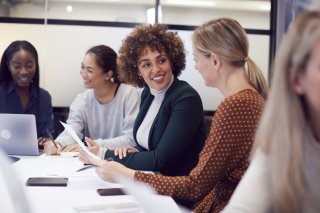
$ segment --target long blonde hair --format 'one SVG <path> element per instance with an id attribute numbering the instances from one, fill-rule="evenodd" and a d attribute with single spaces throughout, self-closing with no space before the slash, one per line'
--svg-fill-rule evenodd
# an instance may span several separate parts
<path id="1" fill-rule="evenodd" d="M 272 196 L 272 207 L 275 212 L 302 212 L 303 201 L 307 193 L 306 188 L 307 186 L 303 168 L 305 164 L 304 153 L 304 144 L 311 140 L 309 134 L 311 128 L 309 118 L 303 97 L 298 96 L 293 89 L 290 77 L 295 74 L 299 75 L 305 72 L 305 68 L 310 56 L 310 51 L 315 40 L 320 38 L 320 11 L 306 12 L 299 16 L 290 28 L 287 34 L 284 38 L 276 58 L 271 89 L 265 109 L 259 127 L 257 131 L 255 149 L 261 148 L 269 156 L 270 162 L 270 176 Z"/>
<path id="2" fill-rule="evenodd" d="M 260 69 L 253 60 L 248 57 L 248 53 L 249 47 L 247 35 L 245 31 L 239 23 L 235 20 L 228 18 L 221 18 L 214 20 L 210 21 L 200 26 L 194 31 L 192 39 L 194 47 L 205 56 L 209 57 L 211 53 L 215 53 L 219 55 L 222 60 L 233 66 L 238 67 L 244 67 L 246 62 L 248 67 L 247 72 L 247 76 L 250 83 L 262 96 L 266 99 L 268 91 L 268 87 L 264 77 Z"/>

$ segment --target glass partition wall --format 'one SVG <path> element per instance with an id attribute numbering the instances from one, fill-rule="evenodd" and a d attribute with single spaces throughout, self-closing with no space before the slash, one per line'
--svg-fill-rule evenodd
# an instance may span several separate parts
<path id="1" fill-rule="evenodd" d="M 250 48 L 249 56 L 253 58 L 262 69 L 268 79 L 272 38 L 271 13 L 275 0 L 1 0 L 0 5 L 0 56 L 8 45 L 14 40 L 28 40 L 35 45 L 39 53 L 41 86 L 48 90 L 52 96 L 54 107 L 68 107 L 77 94 L 84 90 L 79 72 L 81 60 L 86 50 L 96 44 L 106 44 L 118 51 L 121 42 L 134 26 L 141 23 L 153 23 L 157 21 L 168 25 L 170 30 L 177 31 L 185 43 L 187 54 L 187 66 L 181 77 L 198 90 L 203 101 L 205 110 L 214 111 L 222 98 L 219 92 L 214 89 L 205 87 L 202 78 L 194 69 L 194 63 L 191 52 L 191 37 L 193 29 L 204 22 L 218 17 L 230 17 L 238 20 L 247 31 L 249 36 Z"/>

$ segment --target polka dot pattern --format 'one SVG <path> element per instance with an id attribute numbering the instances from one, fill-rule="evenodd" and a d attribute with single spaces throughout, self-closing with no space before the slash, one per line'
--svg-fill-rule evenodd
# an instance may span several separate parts
<path id="1" fill-rule="evenodd" d="M 135 172 L 135 180 L 146 182 L 155 188 L 159 193 L 171 196 L 175 198 L 189 200 L 199 202 L 192 211 L 197 212 L 218 212 L 222 210 L 227 203 L 237 185 L 247 168 L 249 163 L 248 159 L 252 146 L 256 129 L 264 106 L 264 100 L 258 93 L 250 89 L 246 89 L 224 99 L 217 109 L 213 119 L 209 135 L 201 152 L 197 166 L 190 172 L 189 176 L 172 177 L 160 175 L 147 174 L 140 172 Z"/>

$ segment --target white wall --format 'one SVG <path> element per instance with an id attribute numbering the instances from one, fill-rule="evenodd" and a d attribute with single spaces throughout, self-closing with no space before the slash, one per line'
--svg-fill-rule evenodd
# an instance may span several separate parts
<path id="1" fill-rule="evenodd" d="M 50 25 L 14 24 L 6 24 L 0 23 L 0 56 L 4 50 L 13 40 L 22 39 L 29 40 L 38 49 L 40 60 L 40 68 L 41 86 L 49 91 L 52 96 L 54 106 L 69 106 L 76 94 L 84 90 L 79 73 L 80 64 L 83 56 L 87 49 L 95 45 L 102 44 L 108 45 L 116 50 L 120 47 L 120 43 L 131 30 L 130 28 L 101 27 Z M 49 5 L 48 17 L 53 18 L 70 19 L 81 19 L 113 21 L 120 17 L 124 18 L 132 16 L 136 17 L 135 21 L 142 22 L 146 19 L 143 6 L 123 8 L 112 7 L 110 11 L 102 12 L 105 8 L 94 8 L 95 3 L 89 6 L 88 11 L 96 11 L 87 13 L 83 10 L 83 16 L 77 15 L 73 15 L 77 18 L 67 17 L 65 13 L 64 5 L 56 3 L 55 8 L 53 3 Z M 191 38 L 192 31 L 178 31 L 185 44 L 187 52 L 187 66 L 181 77 L 192 85 L 200 93 L 204 106 L 205 110 L 214 110 L 223 98 L 220 92 L 215 89 L 206 87 L 201 76 L 194 68 L 194 62 L 192 57 Z M 269 36 L 253 35 L 249 35 L 250 50 L 249 55 L 263 70 L 266 78 L 268 78 L 269 40 Z M 247 18 L 244 12 L 233 12 L 228 15 L 233 18 L 238 17 L 241 24 L 246 27 L 251 28 L 268 29 L 269 23 L 269 13 L 249 13 Z M 173 17 L 175 9 L 167 12 L 167 18 L 163 22 L 175 20 L 177 23 L 184 21 L 182 24 L 188 24 L 193 25 L 202 19 L 216 18 L 220 16 L 226 17 L 228 14 L 223 15 L 218 12 L 214 14 L 198 14 L 198 10 L 190 11 L 182 16 L 183 10 L 176 10 L 176 18 Z M 19 13 L 20 17 L 26 17 L 35 15 L 42 6 L 30 8 L 21 5 L 11 10 L 11 14 Z"/>
<path id="2" fill-rule="evenodd" d="M 30 4 L 25 3 L 23 4 L 19 4 L 10 8 L 10 16 L 13 17 L 43 18 L 45 17 L 52 19 L 64 19 L 83 20 L 106 21 L 112 21 L 135 22 L 147 22 L 146 10 L 152 6 L 142 5 L 127 5 L 123 4 L 119 5 L 114 4 L 92 3 L 80 3 L 75 2 L 71 4 L 73 9 L 72 12 L 67 12 L 65 8 L 69 5 L 68 2 L 48 2 L 48 7 L 47 14 L 44 13 L 44 3 Z"/>
<path id="3" fill-rule="evenodd" d="M 0 54 L 1 58 L 4 51 L 11 42 L 15 40 L 27 40 L 33 44 L 36 48 L 38 52 L 41 75 L 40 83 L 43 85 L 45 84 L 43 76 L 44 72 L 43 71 L 45 67 L 44 62 L 45 64 L 45 59 L 46 55 L 44 51 L 45 49 L 44 45 L 45 35 L 45 29 L 43 25 L 25 24 L 12 24 L 0 23 Z"/>
<path id="4" fill-rule="evenodd" d="M 0 16 L 3 16 L 4 17 L 9 15 L 9 9 L 7 5 L 1 5 L 0 8 Z"/>
<path id="5" fill-rule="evenodd" d="M 63 16 L 63 19 L 87 20 L 106 21 L 112 21 L 133 22 L 146 22 L 146 11 L 149 7 L 142 5 L 120 5 L 96 3 L 72 3 L 73 10 L 72 13 L 68 13 L 66 10 L 67 3 L 62 3 L 56 2 L 58 3 L 49 3 L 48 8 L 48 12 L 47 17 L 54 19 L 61 19 Z"/>
<path id="6" fill-rule="evenodd" d="M 171 7 L 163 7 L 162 9 L 163 13 L 162 20 L 163 23 L 177 24 L 188 25 L 198 25 L 209 20 L 222 17 L 229 17 L 237 20 L 244 28 L 263 29 L 269 29 L 270 27 L 269 13 L 265 12 L 247 11 L 238 11 L 232 10 L 234 11 L 220 9 L 220 10 L 207 9 L 201 8 L 191 8 L 185 7 L 187 8 Z"/>
<path id="7" fill-rule="evenodd" d="M 45 16 L 45 8 L 44 3 L 21 3 L 11 7 L 10 8 L 9 16 L 12 17 L 16 17 L 33 18 L 44 18 Z"/>
<path id="8" fill-rule="evenodd" d="M 46 59 L 45 73 L 45 88 L 49 90 L 53 97 L 53 102 L 55 106 L 68 106 L 73 99 L 79 92 L 84 90 L 82 80 L 79 73 L 81 61 L 86 51 L 92 46 L 100 44 L 105 44 L 117 51 L 119 49 L 121 40 L 129 33 L 131 29 L 127 28 L 97 27 L 69 26 L 49 26 L 47 27 L 46 48 L 46 55 L 50 56 Z"/>

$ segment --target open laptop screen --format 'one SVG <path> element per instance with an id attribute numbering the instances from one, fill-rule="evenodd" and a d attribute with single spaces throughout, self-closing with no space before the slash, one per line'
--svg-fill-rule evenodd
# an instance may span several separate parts
<path id="1" fill-rule="evenodd" d="M 39 155 L 39 152 L 37 138 L 37 134 L 35 116 L 31 114 L 0 114 L 0 146 L 4 152 L 10 155 Z"/>

